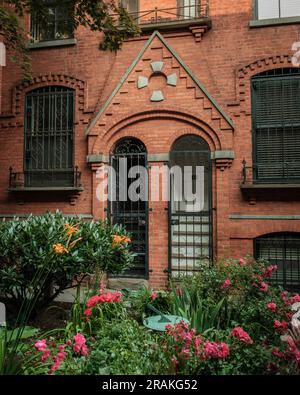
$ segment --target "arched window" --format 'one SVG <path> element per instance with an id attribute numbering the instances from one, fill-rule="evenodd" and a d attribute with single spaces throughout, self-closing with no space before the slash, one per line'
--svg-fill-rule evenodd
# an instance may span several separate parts
<path id="1" fill-rule="evenodd" d="M 25 174 L 24 181 L 26 187 L 72 187 L 74 182 L 73 149 L 74 151 L 74 90 L 59 86 L 51 86 L 34 90 L 28 93 L 25 100 L 25 113 L 24 166 Z"/>
<path id="2" fill-rule="evenodd" d="M 252 77 L 252 108 L 253 130 L 253 144 L 254 180 L 257 182 L 272 183 L 287 183 L 300 182 L 300 68 L 284 68 L 268 71 Z"/>
<path id="3" fill-rule="evenodd" d="M 261 259 L 267 262 L 278 266 L 278 270 L 273 275 L 271 280 L 289 290 L 300 290 L 300 233 L 286 232 L 288 233 L 275 233 L 269 234 L 259 237 L 254 240 L 254 254 L 256 259 Z"/>

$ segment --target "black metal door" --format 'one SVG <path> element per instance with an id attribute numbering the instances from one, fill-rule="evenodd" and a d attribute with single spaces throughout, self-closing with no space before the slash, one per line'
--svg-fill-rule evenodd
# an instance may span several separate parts
<path id="1" fill-rule="evenodd" d="M 110 191 L 108 205 L 108 210 L 111 223 L 123 225 L 131 235 L 132 243 L 132 249 L 136 255 L 135 261 L 133 267 L 129 270 L 122 274 L 127 277 L 133 277 L 148 278 L 149 271 L 148 268 L 148 177 L 141 177 L 131 178 L 130 171 L 134 167 L 143 174 L 142 168 L 147 171 L 147 155 L 145 147 L 141 142 L 135 139 L 123 139 L 117 146 L 110 158 L 110 164 L 115 176 L 110 178 Z M 138 178 L 140 182 L 140 186 L 137 190 L 141 197 L 139 200 L 131 200 L 129 188 Z"/>
<path id="2" fill-rule="evenodd" d="M 172 151 L 170 157 L 170 169 L 175 166 L 182 168 L 182 176 L 184 175 L 183 168 L 189 165 L 192 169 L 191 179 L 193 192 L 196 193 L 196 183 L 201 181 L 196 177 L 196 166 L 202 167 L 203 176 L 200 188 L 205 188 L 202 192 L 202 204 L 198 206 L 193 207 L 184 200 L 178 202 L 174 201 L 174 191 L 176 188 L 173 174 L 171 173 L 170 187 L 171 189 L 171 198 L 169 206 L 169 272 L 172 277 L 176 277 L 189 274 L 199 271 L 201 261 L 211 261 L 213 256 L 212 235 L 212 193 L 211 152 L 206 150 L 204 151 Z M 184 192 L 184 185 L 181 190 Z"/>

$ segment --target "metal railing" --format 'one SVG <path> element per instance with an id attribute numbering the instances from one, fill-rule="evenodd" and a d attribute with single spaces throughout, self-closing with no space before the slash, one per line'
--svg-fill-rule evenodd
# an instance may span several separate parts
<path id="1" fill-rule="evenodd" d="M 138 10 L 133 12 L 129 12 L 129 14 L 139 25 L 150 24 L 155 24 L 171 22 L 177 21 L 200 20 L 198 19 L 208 18 L 209 14 L 209 0 L 203 0 L 196 2 L 196 4 L 187 5 L 180 7 L 165 8 L 155 7 L 154 9 L 146 10 Z"/>
<path id="2" fill-rule="evenodd" d="M 296 183 L 300 183 L 300 161 L 292 161 L 263 163 L 258 164 L 253 162 L 252 166 L 248 166 L 246 161 L 244 158 L 243 162 L 242 177 L 242 183 L 245 184 L 281 184 Z"/>
<path id="3" fill-rule="evenodd" d="M 75 169 L 59 170 L 35 170 L 20 172 L 14 172 L 12 168 L 9 169 L 10 173 L 9 178 L 9 190 L 20 190 L 28 188 L 39 188 L 43 189 L 52 188 L 67 189 L 74 188 L 74 189 L 82 187 L 81 180 L 81 173 L 76 165 Z"/>

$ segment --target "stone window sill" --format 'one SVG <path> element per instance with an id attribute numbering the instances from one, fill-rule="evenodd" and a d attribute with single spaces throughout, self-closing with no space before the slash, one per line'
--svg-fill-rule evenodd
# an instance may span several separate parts
<path id="1" fill-rule="evenodd" d="M 250 25 L 249 23 L 250 28 L 266 27 L 271 26 L 282 25 L 295 24 L 300 23 L 300 16 L 293 16 L 295 17 L 290 17 L 278 18 L 270 19 L 254 20 L 250 21 Z"/>
<path id="2" fill-rule="evenodd" d="M 28 46 L 29 49 L 51 48 L 58 47 L 77 45 L 77 41 L 75 38 L 71 38 L 69 39 L 56 40 L 48 41 L 44 41 L 32 43 L 29 43 Z"/>

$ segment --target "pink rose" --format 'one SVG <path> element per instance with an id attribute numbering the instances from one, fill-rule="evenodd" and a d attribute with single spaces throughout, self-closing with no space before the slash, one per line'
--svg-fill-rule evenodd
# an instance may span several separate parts
<path id="1" fill-rule="evenodd" d="M 277 305 L 274 303 L 268 303 L 267 306 L 268 309 L 273 312 L 276 312 L 277 308 Z"/>
<path id="2" fill-rule="evenodd" d="M 245 259 L 241 258 L 239 260 L 240 265 L 243 266 L 247 265 L 247 263 Z"/>
<path id="3" fill-rule="evenodd" d="M 247 332 L 242 329 L 244 328 L 238 327 L 237 327 L 232 330 L 231 335 L 241 341 L 247 344 L 252 344 L 253 342 L 253 341 Z"/>

